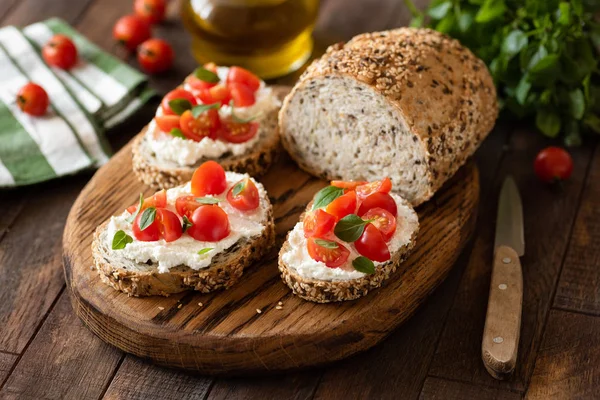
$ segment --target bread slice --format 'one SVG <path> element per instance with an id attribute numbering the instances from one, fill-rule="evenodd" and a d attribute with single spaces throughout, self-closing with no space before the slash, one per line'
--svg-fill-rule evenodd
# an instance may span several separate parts
<path id="1" fill-rule="evenodd" d="M 193 165 L 183 167 L 173 162 L 163 162 L 158 160 L 150 147 L 146 133 L 148 125 L 134 139 L 132 147 L 132 162 L 134 172 L 142 182 L 155 189 L 168 189 L 182 184 L 190 180 L 196 168 L 209 158 L 201 158 Z M 277 127 L 278 110 L 273 110 L 261 119 L 259 131 L 260 138 L 248 153 L 239 155 L 226 154 L 215 160 L 226 170 L 243 173 L 247 173 L 252 176 L 259 176 L 264 174 L 273 163 L 280 151 L 278 125 Z M 289 91 L 290 87 L 277 86 L 272 88 L 275 95 L 282 99 Z"/>
<path id="2" fill-rule="evenodd" d="M 426 29 L 401 28 L 388 31 L 358 35 L 347 43 L 331 46 L 322 57 L 312 63 L 286 98 L 279 114 L 279 124 L 282 144 L 302 169 L 323 179 L 361 180 L 371 181 L 389 175 L 395 190 L 416 206 L 429 199 L 468 159 L 493 127 L 498 111 L 494 84 L 485 64 L 457 41 L 437 32 Z"/>
<path id="3" fill-rule="evenodd" d="M 274 244 L 275 233 L 272 208 L 267 198 L 261 200 L 261 205 L 267 202 L 268 208 L 262 223 L 265 227 L 261 235 L 241 239 L 229 248 L 215 255 L 208 267 L 196 270 L 184 265 L 172 268 L 166 273 L 159 273 L 157 263 L 137 263 L 122 257 L 118 252 L 110 248 L 107 229 L 108 221 L 100 225 L 95 231 L 92 246 L 92 251 L 95 267 L 102 281 L 115 289 L 136 297 L 157 295 L 166 296 L 188 290 L 194 290 L 206 293 L 220 289 L 227 289 L 236 283 L 242 275 L 244 270 L 265 255 Z"/>
<path id="4" fill-rule="evenodd" d="M 398 220 L 398 229 L 413 229 L 410 233 L 410 240 L 396 251 L 391 254 L 391 259 L 375 267 L 375 273 L 354 279 L 324 280 L 303 276 L 293 266 L 286 263 L 283 259 L 283 254 L 290 251 L 291 245 L 289 241 L 290 231 L 279 253 L 278 264 L 283 282 L 292 290 L 294 294 L 306 300 L 321 303 L 326 303 L 350 300 L 354 300 L 366 295 L 370 291 L 380 287 L 398 268 L 401 264 L 410 254 L 416 243 L 419 228 L 417 223 L 407 227 Z M 410 204 L 406 200 L 402 200 L 400 207 L 406 208 L 411 213 L 413 218 L 418 219 Z M 305 213 L 299 218 L 302 223 Z M 312 206 L 312 202 L 307 207 L 308 211 Z"/>

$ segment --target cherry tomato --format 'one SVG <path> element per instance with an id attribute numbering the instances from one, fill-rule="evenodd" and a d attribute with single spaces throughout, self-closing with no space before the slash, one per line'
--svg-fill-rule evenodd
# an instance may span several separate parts
<path id="1" fill-rule="evenodd" d="M 161 208 L 165 208 L 167 204 L 167 199 L 166 190 L 163 189 L 157 192 L 153 195 L 144 199 L 140 212 L 150 207 Z M 139 204 L 137 203 L 127 208 L 127 211 L 131 214 L 133 214 L 137 208 Z"/>
<path id="2" fill-rule="evenodd" d="M 173 128 L 180 128 L 180 116 L 176 115 L 163 115 L 161 116 L 156 116 L 154 119 L 157 125 L 161 131 L 169 133 Z"/>
<path id="3" fill-rule="evenodd" d="M 307 212 L 303 220 L 303 225 L 304 235 L 306 238 L 311 237 L 322 237 L 328 234 L 332 230 L 334 226 L 336 221 L 335 217 L 320 209 L 318 209 L 313 211 Z"/>
<path id="4" fill-rule="evenodd" d="M 231 119 L 226 119 L 221 121 L 222 125 L 219 134 L 222 139 L 227 142 L 234 143 L 242 143 L 247 141 L 253 138 L 257 134 L 259 127 L 259 123 L 255 122 L 239 123 L 235 122 Z"/>
<path id="5" fill-rule="evenodd" d="M 357 186 L 364 185 L 368 183 L 367 181 L 350 181 L 332 180 L 330 184 L 333 186 L 340 188 L 354 190 Z"/>
<path id="6" fill-rule="evenodd" d="M 190 236 L 199 241 L 216 242 L 228 236 L 230 232 L 229 220 L 227 215 L 223 209 L 217 205 L 202 205 L 193 212 L 191 220 L 193 225 L 186 230 Z"/>
<path id="7" fill-rule="evenodd" d="M 49 104 L 49 99 L 45 90 L 40 86 L 32 82 L 29 82 L 20 89 L 16 97 L 16 102 L 19 108 L 26 113 L 35 116 L 40 116 L 45 114 Z"/>
<path id="8" fill-rule="evenodd" d="M 172 242 L 182 236 L 182 228 L 180 220 L 175 213 L 164 208 L 157 208 L 154 221 L 142 231 L 140 228 L 140 221 L 142 216 L 142 212 L 136 217 L 132 226 L 132 230 L 135 238 L 141 241 L 157 241 L 162 237 L 168 242 Z"/>
<path id="9" fill-rule="evenodd" d="M 248 211 L 256 209 L 259 205 L 260 200 L 260 196 L 257 188 L 253 181 L 250 178 L 246 177 L 235 184 L 227 193 L 227 200 L 233 207 L 242 211 Z"/>
<path id="10" fill-rule="evenodd" d="M 317 261 L 325 263 L 326 266 L 330 268 L 337 268 L 346 262 L 350 253 L 348 249 L 340 243 L 336 241 L 325 241 L 329 243 L 335 243 L 336 247 L 333 248 L 320 245 L 318 241 L 325 240 L 315 237 L 309 237 L 307 240 L 307 249 L 310 257 Z"/>
<path id="11" fill-rule="evenodd" d="M 207 137 L 214 139 L 217 137 L 219 129 L 220 123 L 219 115 L 217 109 L 209 109 L 204 112 L 195 118 L 190 110 L 185 111 L 180 118 L 180 124 L 182 132 L 187 138 L 198 142 Z"/>
<path id="12" fill-rule="evenodd" d="M 377 207 L 382 208 L 390 212 L 393 216 L 397 216 L 397 205 L 395 201 L 389 193 L 375 192 L 363 200 L 359 207 L 357 215 L 361 216 L 371 209 Z"/>
<path id="13" fill-rule="evenodd" d="M 357 187 L 356 190 L 359 199 L 363 199 L 367 197 L 371 194 L 377 192 L 387 193 L 391 191 L 392 185 L 390 179 L 386 177 L 382 180 L 376 181 L 371 182 Z"/>
<path id="14" fill-rule="evenodd" d="M 77 62 L 78 56 L 78 52 L 76 47 L 72 40 L 68 36 L 60 34 L 56 34 L 42 47 L 42 56 L 47 64 L 56 67 L 67 70 L 73 67 Z"/>
<path id="15" fill-rule="evenodd" d="M 256 75 L 249 71 L 243 68 L 235 66 L 233 66 L 228 70 L 227 82 L 228 84 L 233 82 L 242 84 L 246 86 L 253 92 L 260 88 L 261 80 Z"/>
<path id="16" fill-rule="evenodd" d="M 204 163 L 196 169 L 193 175 L 191 183 L 191 191 L 195 196 L 216 195 L 223 193 L 227 186 L 225 171 L 217 162 L 211 160 Z"/>
<path id="17" fill-rule="evenodd" d="M 113 29 L 113 37 L 121 44 L 131 51 L 134 51 L 142 43 L 151 37 L 151 28 L 149 23 L 144 19 L 136 15 L 128 15 L 120 18 L 116 23 Z"/>
<path id="18" fill-rule="evenodd" d="M 389 241 L 395 233 L 396 229 L 396 218 L 388 210 L 381 208 L 377 207 L 369 209 L 366 213 L 362 218 L 366 220 L 372 220 L 372 224 L 381 232 L 383 236 L 385 241 Z"/>
<path id="19" fill-rule="evenodd" d="M 178 88 L 171 91 L 165 95 L 161 102 L 161 107 L 165 115 L 177 115 L 170 107 L 169 102 L 176 99 L 183 99 L 189 101 L 192 106 L 197 105 L 197 101 L 193 94 L 181 88 Z"/>
<path id="20" fill-rule="evenodd" d="M 368 258 L 373 261 L 384 262 L 390 259 L 390 253 L 383 235 L 373 224 L 370 223 L 366 225 L 363 233 L 358 240 L 354 242 L 355 247 L 358 253 Z"/>
<path id="21" fill-rule="evenodd" d="M 174 55 L 173 49 L 169 43 L 161 39 L 148 39 L 139 46 L 137 58 L 140 65 L 145 71 L 152 74 L 164 72 L 171 68 L 173 63 Z"/>
<path id="22" fill-rule="evenodd" d="M 218 84 L 214 86 L 207 89 L 201 90 L 198 92 L 198 96 L 203 104 L 209 104 L 220 103 L 221 105 L 225 105 L 229 103 L 231 99 L 231 95 L 228 87 L 221 84 Z"/>
<path id="23" fill-rule="evenodd" d="M 573 163 L 571 155 L 565 150 L 559 147 L 547 147 L 539 152 L 534 163 L 534 170 L 539 179 L 548 183 L 565 180 L 571 176 L 573 168 Z"/>
<path id="24" fill-rule="evenodd" d="M 246 86 L 238 83 L 233 82 L 229 84 L 229 88 L 233 102 L 235 107 L 246 107 L 251 106 L 256 103 L 254 92 Z"/>
<path id="25" fill-rule="evenodd" d="M 182 196 L 177 198 L 175 206 L 178 214 L 183 217 L 185 215 L 190 221 L 192 215 L 194 211 L 202 205 L 200 202 L 196 201 L 196 196 Z"/>
<path id="26" fill-rule="evenodd" d="M 195 91 L 202 91 L 210 88 L 216 86 L 219 82 L 208 82 L 201 80 L 193 75 L 189 75 L 186 79 L 186 83 Z M 204 65 L 203 68 L 208 70 L 216 74 L 217 74 L 217 65 L 211 62 Z"/>
<path id="27" fill-rule="evenodd" d="M 355 191 L 350 191 L 332 201 L 326 208 L 326 212 L 334 216 L 338 220 L 346 216 L 347 215 L 355 213 L 357 204 L 357 197 Z"/>
<path id="28" fill-rule="evenodd" d="M 134 6 L 134 10 L 137 15 L 143 18 L 151 24 L 159 23 L 164 19 L 165 15 L 166 7 L 165 0 L 135 0 Z"/>

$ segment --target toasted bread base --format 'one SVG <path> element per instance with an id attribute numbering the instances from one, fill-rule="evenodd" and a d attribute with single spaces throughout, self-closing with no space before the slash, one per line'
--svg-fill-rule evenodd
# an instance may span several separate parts
<path id="1" fill-rule="evenodd" d="M 102 281 L 115 289 L 135 297 L 150 296 L 154 295 L 167 296 L 189 290 L 194 290 L 204 293 L 210 292 L 220 289 L 227 289 L 236 283 L 242 275 L 244 270 L 267 253 L 274 243 L 275 234 L 272 209 L 270 206 L 262 235 L 239 241 L 227 250 L 218 254 L 212 259 L 212 263 L 209 267 L 197 270 L 184 266 L 173 267 L 166 273 L 158 273 L 156 264 L 152 265 L 141 264 L 147 271 L 131 271 L 116 259 L 114 251 L 106 248 L 102 236 L 106 229 L 107 221 L 95 230 L 92 246 L 92 251 L 95 267 Z"/>

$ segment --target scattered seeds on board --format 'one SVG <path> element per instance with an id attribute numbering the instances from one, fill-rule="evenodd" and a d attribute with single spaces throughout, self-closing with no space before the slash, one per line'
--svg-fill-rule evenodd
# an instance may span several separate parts
<path id="1" fill-rule="evenodd" d="M 164 307 L 160 306 L 157 308 L 162 311 L 165 309 Z"/>
<path id="2" fill-rule="evenodd" d="M 202 301 L 201 303 L 200 301 L 198 304 L 199 307 L 202 307 L 203 305 Z"/>
<path id="3" fill-rule="evenodd" d="M 262 310 L 260 309 L 256 309 L 256 312 L 259 314 L 263 313 L 262 312 Z"/>
<path id="4" fill-rule="evenodd" d="M 179 310 L 182 306 L 182 305 L 181 302 L 177 307 Z"/>
<path id="5" fill-rule="evenodd" d="M 275 307 L 277 310 L 281 310 L 284 308 L 280 305 L 279 305 Z"/>
<path id="6" fill-rule="evenodd" d="M 278 304 L 278 306 L 283 306 L 283 302 L 279 301 Z"/>

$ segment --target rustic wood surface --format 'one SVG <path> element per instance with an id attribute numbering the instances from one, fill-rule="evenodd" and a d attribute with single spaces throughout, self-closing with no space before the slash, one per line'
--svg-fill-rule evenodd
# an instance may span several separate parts
<path id="1" fill-rule="evenodd" d="M 381 288 L 356 301 L 321 305 L 306 301 L 294 296 L 278 277 L 277 256 L 280 245 L 314 194 L 327 183 L 302 172 L 288 157 L 283 157 L 260 181 L 264 184 L 273 205 L 278 243 L 263 260 L 245 271 L 240 282 L 227 291 L 204 294 L 185 292 L 165 298 L 158 296 L 143 298 L 130 297 L 102 283 L 92 265 L 91 245 L 92 233 L 108 216 L 117 214 L 134 202 L 140 192 L 152 193 L 131 172 L 131 144 L 128 144 L 95 175 L 74 203 L 67 220 L 63 239 L 65 276 L 75 312 L 91 330 L 104 340 L 127 352 L 151 360 L 160 365 L 182 368 L 208 374 L 235 374 L 300 369 L 341 359 L 375 345 L 409 317 L 445 278 L 473 232 L 479 195 L 479 179 L 476 165 L 470 161 L 426 204 L 418 208 L 420 228 L 416 246 L 411 255 Z M 274 308 L 279 302 L 283 302 L 283 310 Z"/>
<path id="2" fill-rule="evenodd" d="M 481 204 L 475 238 L 460 257 L 448 278 L 402 327 L 392 332 L 386 340 L 366 352 L 328 366 L 279 376 L 239 378 L 213 378 L 157 367 L 123 353 L 94 336 L 74 314 L 63 286 L 60 238 L 69 208 L 92 174 L 68 178 L 33 187 L 0 192 L 0 388 L 0 398 L 149 399 L 288 399 L 372 398 L 377 399 L 596 399 L 600 390 L 600 257 L 600 191 L 600 152 L 593 137 L 581 148 L 572 151 L 576 167 L 572 179 L 558 192 L 536 181 L 531 165 L 537 150 L 555 143 L 520 125 L 499 124 L 475 155 L 481 178 Z M 522 330 L 516 372 L 508 381 L 498 382 L 488 375 L 481 361 L 481 342 L 489 287 L 497 197 L 503 179 L 508 172 L 516 178 L 524 203 L 527 252 L 523 259 L 524 285 Z M 1 0 L 0 5 L 0 25 L 24 25 L 58 14 L 103 48 L 112 52 L 113 48 L 109 32 L 117 17 L 131 11 L 130 0 Z M 316 32 L 320 51 L 324 44 L 346 39 L 356 33 L 405 25 L 409 19 L 402 0 L 323 0 Z M 177 83 L 195 65 L 188 51 L 189 40 L 176 21 L 176 4 L 169 9 L 170 22 L 156 29 L 156 34 L 171 41 L 178 55 L 173 73 L 152 79 L 153 86 L 164 93 Z M 111 133 L 110 138 L 115 150 L 126 143 L 149 119 L 155 109 L 151 106 Z"/>

